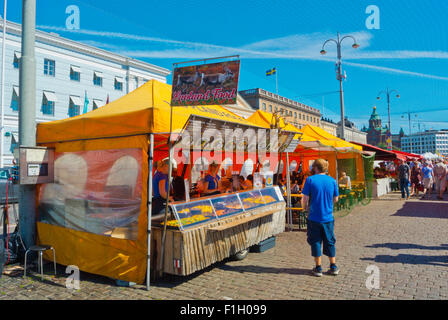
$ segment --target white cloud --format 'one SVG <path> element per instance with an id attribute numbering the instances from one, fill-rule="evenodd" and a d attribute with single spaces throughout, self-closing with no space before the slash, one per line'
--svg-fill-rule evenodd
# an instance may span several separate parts
<path id="1" fill-rule="evenodd" d="M 319 54 L 325 39 L 335 38 L 333 34 L 325 33 L 297 34 L 254 42 L 237 47 L 231 47 L 199 42 L 182 41 L 114 32 L 80 29 L 81 30 L 68 30 L 62 27 L 42 25 L 38 27 L 45 30 L 67 32 L 91 36 L 137 42 L 135 43 L 145 42 L 145 49 L 129 49 L 125 46 L 113 45 L 90 40 L 84 40 L 85 43 L 113 50 L 120 54 L 137 58 L 163 58 L 192 59 L 217 56 L 222 56 L 239 54 L 244 59 L 284 59 L 328 61 L 334 63 L 336 56 L 335 44 L 329 41 L 325 48 L 328 53 L 324 57 Z M 349 33 L 356 38 L 361 47 L 356 50 L 349 48 L 353 43 L 352 39 L 347 39 L 343 42 L 344 52 L 344 65 L 390 73 L 447 81 L 447 77 L 361 63 L 350 62 L 350 60 L 385 59 L 448 59 L 448 51 L 423 51 L 401 50 L 381 51 L 365 50 L 370 47 L 373 35 L 365 31 Z M 158 44 L 156 49 L 147 48 L 147 43 Z"/>

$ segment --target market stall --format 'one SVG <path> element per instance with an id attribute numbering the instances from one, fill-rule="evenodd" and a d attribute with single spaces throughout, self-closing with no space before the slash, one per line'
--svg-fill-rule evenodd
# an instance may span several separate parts
<path id="1" fill-rule="evenodd" d="M 188 203 L 172 203 L 167 227 L 164 260 L 160 251 L 162 226 L 160 217 L 148 218 L 151 206 L 153 163 L 168 156 L 167 139 L 169 132 L 181 132 L 194 120 L 206 124 L 212 122 L 228 125 L 233 124 L 243 128 L 257 128 L 251 123 L 220 106 L 187 106 L 177 108 L 170 128 L 170 108 L 171 86 L 152 80 L 125 96 L 103 107 L 77 117 L 39 124 L 37 128 L 37 144 L 55 149 L 55 183 L 40 186 L 38 201 L 39 215 L 37 225 L 37 243 L 50 244 L 56 249 L 58 263 L 65 265 L 77 265 L 80 270 L 126 281 L 140 283 L 149 278 L 150 265 L 158 271 L 182 275 L 187 275 L 283 231 L 284 227 L 285 204 L 274 187 L 256 191 L 256 206 L 251 206 L 244 194 L 233 194 L 223 197 L 195 200 Z M 241 208 L 225 208 L 225 203 L 231 199 L 240 199 Z M 202 152 L 192 145 L 188 149 L 194 159 L 194 152 Z"/>
<path id="2" fill-rule="evenodd" d="M 167 223 L 166 245 L 164 269 L 165 273 L 177 275 L 188 275 L 192 273 L 231 256 L 274 235 L 283 232 L 285 227 L 285 203 L 278 187 L 269 187 L 258 190 L 226 194 L 216 196 L 201 198 L 186 202 L 179 202 L 171 204 L 174 215 Z M 153 219 L 153 238 L 156 245 L 155 251 L 160 253 L 162 240 L 163 221 L 160 217 Z M 157 269 L 157 260 L 153 266 Z"/>

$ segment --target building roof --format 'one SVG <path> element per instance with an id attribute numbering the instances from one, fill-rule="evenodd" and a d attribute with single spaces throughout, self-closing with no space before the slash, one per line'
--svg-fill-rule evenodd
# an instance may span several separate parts
<path id="1" fill-rule="evenodd" d="M 321 116 L 320 110 L 304 104 L 294 100 L 289 99 L 285 97 L 280 96 L 276 94 L 260 88 L 255 88 L 253 89 L 243 90 L 238 92 L 245 98 L 250 97 L 260 97 L 271 101 L 275 103 L 278 103 L 286 105 L 290 107 L 308 112 L 313 113 L 317 116 Z"/>
<path id="2" fill-rule="evenodd" d="M 374 105 L 372 113 L 370 117 L 370 120 L 380 120 L 380 118 L 376 111 L 376 107 Z"/>
<path id="3" fill-rule="evenodd" d="M 57 34 L 52 32 L 50 33 L 36 29 L 35 36 L 36 42 L 40 42 L 46 44 L 76 52 L 101 58 L 102 59 L 129 66 L 145 70 L 149 72 L 153 72 L 158 73 L 166 77 L 172 72 L 165 68 L 142 61 L 121 55 L 76 41 L 62 37 Z M 22 30 L 21 24 L 15 23 L 7 20 L 6 29 L 7 33 L 13 34 L 17 36 L 21 36 Z M 1 23 L 0 30 L 3 30 L 3 25 Z"/>

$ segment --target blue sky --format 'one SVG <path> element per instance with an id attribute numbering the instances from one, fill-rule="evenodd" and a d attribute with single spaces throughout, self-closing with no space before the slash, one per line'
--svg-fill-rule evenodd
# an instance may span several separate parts
<path id="1" fill-rule="evenodd" d="M 403 112 L 412 111 L 412 131 L 416 132 L 419 119 L 422 129 L 448 128 L 448 24 L 446 20 L 448 1 L 436 0 L 423 1 L 413 0 L 353 0 L 247 1 L 243 0 L 211 1 L 199 0 L 179 1 L 120 1 L 38 0 L 36 24 L 44 31 L 55 32 L 62 36 L 136 58 L 171 69 L 172 63 L 193 59 L 237 54 L 241 56 L 240 90 L 258 87 L 275 92 L 275 78 L 264 76 L 267 69 L 277 66 L 279 94 L 320 108 L 326 117 L 339 121 L 339 97 L 337 93 L 321 94 L 337 91 L 339 87 L 334 68 L 336 49 L 333 44 L 328 44 L 326 57 L 318 54 L 324 41 L 336 37 L 337 32 L 354 35 L 361 47 L 355 50 L 348 39 L 343 48 L 343 68 L 348 75 L 344 85 L 346 115 L 360 127 L 367 124 L 374 104 L 386 124 L 387 120 L 386 99 L 376 100 L 378 93 L 387 87 L 398 90 L 401 97 L 391 99 L 392 130 L 395 134 L 402 127 L 408 133 L 407 115 L 403 120 Z M 65 11 L 68 5 L 77 5 L 80 10 L 80 30 L 69 31 L 65 28 L 67 15 Z M 380 9 L 380 30 L 366 28 L 366 20 L 369 15 L 365 13 L 367 6 L 374 4 Z M 21 23 L 21 0 L 8 0 L 8 19 Z"/>

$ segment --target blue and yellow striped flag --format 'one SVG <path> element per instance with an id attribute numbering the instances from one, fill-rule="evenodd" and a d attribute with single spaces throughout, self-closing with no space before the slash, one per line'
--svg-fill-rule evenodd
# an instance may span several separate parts
<path id="1" fill-rule="evenodd" d="M 270 76 L 271 75 L 276 74 L 276 68 L 273 68 L 266 71 L 266 76 Z"/>

